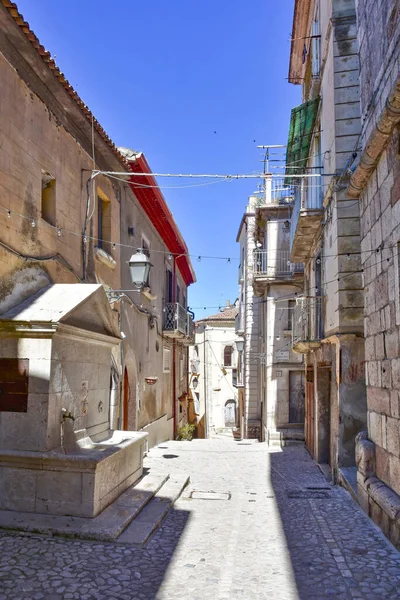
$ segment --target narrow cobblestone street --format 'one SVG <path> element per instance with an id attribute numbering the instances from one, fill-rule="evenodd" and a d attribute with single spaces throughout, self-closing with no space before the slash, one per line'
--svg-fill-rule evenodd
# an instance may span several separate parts
<path id="1" fill-rule="evenodd" d="M 342 488 L 320 489 L 330 487 L 303 447 L 290 447 L 282 451 L 270 452 L 266 446 L 248 441 L 238 443 L 228 438 L 187 442 L 168 442 L 151 451 L 145 465 L 152 470 L 189 473 L 192 481 L 160 528 L 144 548 L 2 532 L 0 536 L 0 600 L 124 599 L 196 600 L 242 598 L 291 600 L 363 598 L 367 600 L 400 598 L 400 555 Z M 221 500 L 199 498 L 202 492 L 218 492 Z"/>

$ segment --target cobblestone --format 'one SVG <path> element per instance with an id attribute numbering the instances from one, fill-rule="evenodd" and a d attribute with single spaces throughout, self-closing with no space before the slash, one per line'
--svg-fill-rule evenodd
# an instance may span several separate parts
<path id="1" fill-rule="evenodd" d="M 342 488 L 331 488 L 326 497 L 291 497 L 293 490 L 303 491 L 313 487 L 328 487 L 325 480 L 303 447 L 290 447 L 281 452 L 270 452 L 264 444 L 241 444 L 226 438 L 188 442 L 168 442 L 150 452 L 145 465 L 156 470 L 191 474 L 191 483 L 146 547 L 140 548 L 113 543 L 101 543 L 0 532 L 0 600 L 153 600 L 206 600 L 253 599 L 303 600 L 400 599 L 400 555 Z M 230 500 L 192 499 L 191 491 L 230 493 Z"/>

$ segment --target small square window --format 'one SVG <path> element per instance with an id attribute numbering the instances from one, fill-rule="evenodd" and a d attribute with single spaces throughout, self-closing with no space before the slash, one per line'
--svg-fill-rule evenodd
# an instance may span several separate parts
<path id="1" fill-rule="evenodd" d="M 102 249 L 111 254 L 111 202 L 102 198 L 99 196 L 97 197 L 98 205 L 98 238 L 96 244 L 97 247 Z"/>
<path id="2" fill-rule="evenodd" d="M 42 179 L 41 202 L 41 215 L 43 219 L 51 225 L 56 226 L 56 182 L 55 178 L 51 176 L 47 171 L 42 170 Z"/>

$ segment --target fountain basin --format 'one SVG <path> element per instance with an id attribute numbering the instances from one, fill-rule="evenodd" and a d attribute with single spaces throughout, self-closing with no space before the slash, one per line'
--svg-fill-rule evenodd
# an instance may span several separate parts
<path id="1" fill-rule="evenodd" d="M 99 443 L 93 442 L 90 437 L 82 438 L 83 446 L 66 455 L 62 451 L 38 452 L 0 449 L 0 509 L 6 510 L 86 517 L 95 517 L 142 475 L 143 456 L 147 434 L 143 432 L 113 431 L 109 438 Z"/>

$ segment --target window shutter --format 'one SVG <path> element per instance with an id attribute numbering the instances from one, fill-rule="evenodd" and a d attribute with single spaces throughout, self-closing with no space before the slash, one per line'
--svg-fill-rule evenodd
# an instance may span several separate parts
<path id="1" fill-rule="evenodd" d="M 171 352 L 170 349 L 164 347 L 163 350 L 163 372 L 165 373 L 169 373 L 171 369 L 171 361 L 170 356 Z"/>

